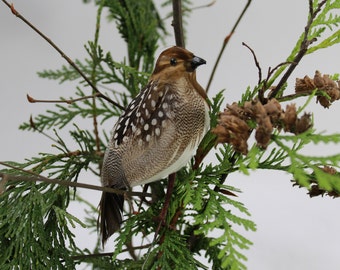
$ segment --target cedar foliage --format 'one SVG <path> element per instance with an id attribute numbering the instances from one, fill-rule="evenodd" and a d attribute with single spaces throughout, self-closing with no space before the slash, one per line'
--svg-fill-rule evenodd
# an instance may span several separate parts
<path id="1" fill-rule="evenodd" d="M 308 77 L 298 79 L 296 94 L 285 95 L 287 79 L 303 56 L 339 43 L 340 33 L 338 29 L 340 16 L 335 13 L 340 7 L 339 1 L 309 1 L 309 15 L 305 28 L 284 63 L 271 70 L 264 80 L 260 75 L 258 84 L 245 90 L 240 100 L 222 109 L 223 91 L 210 98 L 212 131 L 206 135 L 192 164 L 179 171 L 166 222 L 154 240 L 154 233 L 158 225 L 157 217 L 161 211 L 166 183 L 165 179 L 148 186 L 153 194 L 152 199 L 133 196 L 132 201 L 139 214 L 132 214 L 129 208 L 125 208 L 125 221 L 117 237 L 111 254 L 100 256 L 100 240 L 94 250 L 79 250 L 72 230 L 76 224 L 86 227 L 90 233 L 96 226 L 97 208 L 78 196 L 72 196 L 78 192 L 66 183 L 78 182 L 81 171 L 91 171 L 94 178 L 99 178 L 102 159 L 108 139 L 107 132 L 97 127 L 87 130 L 80 129 L 75 123 L 80 119 L 93 122 L 94 117 L 100 125 L 107 121 L 113 122 L 121 113 L 121 109 L 98 97 L 83 98 L 90 93 L 88 85 L 71 66 L 65 65 L 57 70 L 45 70 L 38 73 L 40 77 L 62 82 L 75 80 L 80 83 L 74 92 L 74 99 L 82 98 L 76 102 L 55 105 L 20 126 L 21 131 L 53 132 L 54 147 L 59 150 L 58 154 L 42 153 L 23 162 L 2 162 L 0 206 L 0 259 L 1 269 L 73 269 L 81 262 L 88 263 L 94 269 L 245 269 L 243 250 L 250 248 L 251 242 L 238 232 L 238 227 L 255 232 L 256 228 L 245 205 L 233 197 L 239 190 L 224 183 L 229 174 L 239 171 L 250 174 L 251 170 L 266 169 L 289 172 L 295 184 L 307 189 L 310 196 L 328 195 L 338 198 L 340 191 L 340 178 L 337 170 L 340 164 L 340 155 L 324 156 L 308 156 L 301 151 L 310 144 L 327 143 L 340 143 L 340 134 L 325 135 L 312 128 L 312 116 L 304 113 L 310 101 L 315 98 L 328 107 L 340 97 L 337 76 L 322 76 L 320 72 L 312 79 Z M 146 82 L 154 64 L 156 49 L 169 32 L 153 2 L 148 0 L 97 0 L 97 26 L 93 41 L 89 41 L 85 46 L 89 58 L 75 60 L 76 64 L 97 87 L 105 86 L 108 95 L 124 108 Z M 127 59 L 114 59 L 109 52 L 103 51 L 98 41 L 102 11 L 109 11 L 109 21 L 115 24 L 127 47 Z M 67 212 L 68 205 L 74 198 L 90 209 L 85 223 Z M 44 182 L 31 182 L 26 179 L 42 179 L 39 175 L 63 181 L 66 185 L 57 185 Z M 283 106 L 283 102 L 289 102 L 302 96 L 308 96 L 306 103 L 298 108 L 290 104 Z M 60 128 L 68 131 L 75 144 L 70 145 L 57 133 Z M 210 152 L 216 155 L 218 163 L 213 165 L 203 158 Z M 200 263 L 199 256 L 208 258 L 210 266 Z M 192 3 L 184 1 L 186 11 L 192 9 Z M 169 9 L 169 0 L 162 8 Z M 249 140 L 253 133 L 256 140 Z"/>

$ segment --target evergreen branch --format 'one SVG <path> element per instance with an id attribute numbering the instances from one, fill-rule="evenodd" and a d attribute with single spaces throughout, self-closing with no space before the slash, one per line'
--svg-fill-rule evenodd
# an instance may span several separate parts
<path id="1" fill-rule="evenodd" d="M 108 252 L 104 253 L 100 253 L 86 254 L 75 255 L 71 256 L 72 259 L 76 261 L 87 261 L 87 259 L 89 259 L 101 257 L 112 257 L 114 253 L 112 252 Z M 136 250 L 142 250 L 150 247 L 152 245 L 150 244 L 145 244 L 147 245 L 134 246 L 133 249 Z M 130 250 L 126 249 L 122 249 L 122 252 L 127 252 Z"/>
<path id="2" fill-rule="evenodd" d="M 49 135 L 41 129 L 36 126 L 33 120 L 32 115 L 31 115 L 29 119 L 29 123 L 30 127 L 34 130 L 32 131 L 36 131 L 38 132 L 49 139 L 58 144 L 60 142 L 56 140 L 56 139 Z"/>
<path id="3" fill-rule="evenodd" d="M 294 179 L 298 185 L 310 188 L 312 183 L 317 183 L 321 189 L 324 189 L 330 192 L 334 192 L 340 194 L 340 175 L 334 175 L 330 174 L 326 171 L 322 172 L 320 169 L 321 165 L 325 168 L 329 166 L 340 168 L 340 154 L 325 156 L 327 157 L 319 156 L 307 156 L 299 153 L 298 151 L 304 147 L 310 142 L 317 143 L 322 142 L 326 143 L 333 142 L 338 143 L 340 139 L 340 135 L 338 134 L 328 136 L 316 134 L 306 134 L 302 134 L 298 136 L 275 136 L 273 140 L 287 155 L 290 160 L 290 164 L 287 171 L 293 175 Z M 284 141 L 289 141 L 293 142 L 293 146 L 289 147 Z M 298 138 L 291 138 L 296 137 Z"/>
<path id="4" fill-rule="evenodd" d="M 74 236 L 67 224 L 77 224 L 84 226 L 79 220 L 65 211 L 67 205 L 69 200 L 68 190 L 60 186 L 54 187 L 43 184 L 38 185 L 23 185 L 2 194 L 0 202 L 1 206 L 0 217 L 1 221 L 0 228 L 0 235 L 1 251 L 0 255 L 1 265 L 3 269 L 13 269 L 13 267 L 20 267 L 24 269 L 30 269 L 33 265 L 37 269 L 75 269 L 75 264 L 70 258 L 70 249 L 75 248 Z M 62 257 L 64 262 L 59 261 Z"/>
<path id="5" fill-rule="evenodd" d="M 285 95 L 280 97 L 276 98 L 279 102 L 283 102 L 293 100 L 298 98 L 307 96 L 311 96 L 311 95 L 311 91 L 307 90 L 309 91 L 302 91 L 297 93 Z M 316 95 L 317 96 L 322 95 L 322 92 L 324 91 L 315 91 L 315 94 L 313 95 L 312 96 Z"/>
<path id="6" fill-rule="evenodd" d="M 226 47 L 229 42 L 229 41 L 236 30 L 240 22 L 244 16 L 252 1 L 253 0 L 248 0 L 246 4 L 238 18 L 235 23 L 232 29 L 228 35 L 225 38 L 222 44 L 222 46 L 218 55 L 217 59 L 215 63 L 206 88 L 206 92 L 208 92 L 210 88 L 212 82 L 216 71 L 223 54 Z"/>
<path id="7" fill-rule="evenodd" d="M 340 43 L 340 30 L 337 31 L 332 33 L 332 35 L 331 35 L 318 44 L 308 49 L 307 53 L 309 54 L 314 52 L 320 49 L 322 49 L 327 48 L 336 44 Z"/>
<path id="8" fill-rule="evenodd" d="M 105 6 L 109 7 L 110 17 L 116 21 L 118 30 L 127 45 L 128 51 L 128 65 L 138 70 L 142 70 L 145 72 L 151 72 L 153 67 L 155 52 L 157 47 L 157 43 L 160 38 L 160 32 L 166 33 L 163 23 L 160 18 L 153 1 L 145 0 L 136 1 L 134 0 L 123 0 L 121 1 L 105 1 Z M 132 88 L 134 84 L 134 78 L 129 78 L 128 82 L 130 86 L 128 89 Z"/>
<path id="9" fill-rule="evenodd" d="M 313 0 L 309 0 L 309 18 L 304 31 L 303 38 L 300 44 L 299 50 L 298 52 L 292 61 L 292 62 L 273 91 L 269 94 L 269 99 L 274 98 L 276 97 L 278 93 L 282 90 L 282 88 L 286 83 L 288 79 L 302 59 L 308 51 L 309 46 L 317 40 L 316 37 L 310 38 L 309 34 L 313 25 L 313 22 L 318 13 L 322 10 L 322 7 L 326 4 L 327 0 L 324 0 L 320 2 L 314 11 Z"/>
<path id="10" fill-rule="evenodd" d="M 76 117 L 88 118 L 92 117 L 93 113 L 92 103 L 88 100 L 92 97 L 90 96 L 86 96 L 81 89 L 77 88 L 76 94 L 80 98 L 72 99 L 68 99 L 61 98 L 61 100 L 56 102 L 57 103 L 56 108 L 60 110 L 58 111 L 47 110 L 44 114 L 40 114 L 34 118 L 34 122 L 31 116 L 29 123 L 23 123 L 19 128 L 23 130 L 36 130 L 41 133 L 45 129 L 58 128 L 62 128 L 71 122 Z M 102 118 L 102 122 L 112 118 L 120 115 L 120 110 L 115 107 L 108 106 L 106 102 L 99 100 L 101 106 L 97 107 L 97 111 L 98 115 Z M 34 102 L 40 102 L 40 100 L 36 100 L 29 96 L 28 99 Z M 65 103 L 70 106 L 64 106 L 59 103 Z M 72 101 L 82 101 L 81 103 Z M 46 100 L 41 100 L 42 103 Z"/>
<path id="11" fill-rule="evenodd" d="M 101 93 L 98 89 L 90 80 L 81 70 L 75 63 L 75 62 L 71 60 L 71 58 L 66 55 L 55 43 L 38 29 L 31 23 L 22 15 L 15 9 L 13 4 L 9 4 L 6 0 L 2 0 L 11 10 L 11 11 L 15 16 L 21 20 L 32 29 L 47 42 L 69 63 L 81 76 L 90 86 L 98 95 L 98 97 L 102 98 L 109 102 L 115 106 L 123 110 L 124 108 L 119 104 Z"/>
<path id="12" fill-rule="evenodd" d="M 32 175 L 33 176 L 16 175 L 8 174 L 0 172 L 0 178 L 4 178 L 0 183 L 4 180 L 8 183 L 10 182 L 19 182 L 23 181 L 28 182 L 42 182 L 50 184 L 63 186 L 68 187 L 82 188 L 87 189 L 100 191 L 104 192 L 124 195 L 125 194 L 129 196 L 136 196 L 151 197 L 151 194 L 143 192 L 139 192 L 125 191 L 117 189 L 106 187 L 87 184 L 83 183 L 66 181 L 57 179 L 53 179 L 45 177 L 28 170 L 25 170 L 19 167 L 0 161 L 0 165 L 11 168 L 26 174 Z M 0 194 L 5 191 L 4 190 L 0 190 Z"/>

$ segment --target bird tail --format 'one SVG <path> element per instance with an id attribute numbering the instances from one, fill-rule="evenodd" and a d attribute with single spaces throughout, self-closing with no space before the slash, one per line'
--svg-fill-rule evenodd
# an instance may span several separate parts
<path id="1" fill-rule="evenodd" d="M 98 226 L 100 230 L 100 234 L 102 238 L 102 245 L 104 246 L 107 240 L 112 234 L 120 229 L 120 225 L 122 222 L 122 213 L 123 209 L 124 195 L 117 194 L 104 192 L 103 191 L 99 207 L 99 211 Z"/>

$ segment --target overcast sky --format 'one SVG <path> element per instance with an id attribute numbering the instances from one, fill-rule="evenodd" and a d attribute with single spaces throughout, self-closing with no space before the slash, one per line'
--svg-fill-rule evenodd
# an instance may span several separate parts
<path id="1" fill-rule="evenodd" d="M 243 190 L 238 199 L 248 207 L 258 228 L 257 232 L 247 233 L 247 237 L 255 243 L 246 254 L 249 260 L 246 264 L 250 269 L 273 270 L 296 270 L 339 269 L 340 235 L 340 201 L 326 197 L 310 199 L 305 190 L 292 187 L 290 182 L 291 176 L 283 173 L 262 171 L 253 173 L 249 176 L 234 173 L 227 182 Z M 0 95 L 0 122 L 1 126 L 0 161 L 10 160 L 21 161 L 38 153 L 56 151 L 51 148 L 51 141 L 38 134 L 19 131 L 18 126 L 23 122 L 28 120 L 31 114 L 36 115 L 54 106 L 50 104 L 28 104 L 25 97 L 27 93 L 37 98 L 44 98 L 72 97 L 75 89 L 72 83 L 59 85 L 54 81 L 41 80 L 37 77 L 36 72 L 45 69 L 59 68 L 65 62 L 50 46 L 19 20 L 13 16 L 5 5 L 0 3 Z M 268 69 L 284 61 L 305 26 L 308 8 L 308 0 L 270 0 L 254 0 L 247 13 L 233 37 L 224 56 L 214 82 L 211 87 L 210 97 L 222 89 L 226 89 L 226 102 L 231 103 L 239 100 L 240 96 L 247 86 L 254 86 L 257 81 L 257 71 L 250 53 L 241 43 L 245 42 L 254 49 L 264 72 Z M 13 0 L 16 9 L 53 40 L 73 59 L 77 58 L 81 59 L 86 55 L 83 45 L 93 38 L 95 22 L 96 10 L 93 5 L 83 5 L 81 0 L 74 1 L 60 0 L 56 1 L 36 0 Z M 223 40 L 241 11 L 246 1 L 235 1 L 219 0 L 210 8 L 196 10 L 188 20 L 187 48 L 207 61 L 207 65 L 200 67 L 197 76 L 200 83 L 205 86 Z M 312 76 L 317 68 L 323 73 L 333 74 L 340 72 L 339 45 L 330 49 L 319 51 L 313 56 L 307 56 L 292 76 L 288 90 L 293 91 L 295 77 Z M 314 113 L 315 127 L 320 131 L 339 132 L 340 101 L 326 110 L 314 104 L 306 110 Z M 122 60 L 126 52 L 125 47 L 113 25 L 107 25 L 103 19 L 100 41 L 105 50 L 110 50 L 117 61 Z M 95 235 L 87 236 L 88 230 L 77 228 L 78 241 L 82 247 L 92 248 Z M 310 155 L 327 154 L 331 151 L 340 152 L 340 146 L 331 148 L 320 145 L 309 149 Z M 96 206 L 99 201 L 99 192 L 83 192 Z M 174 42 L 172 36 L 167 39 L 167 45 L 159 47 L 159 52 Z M 79 179 L 84 182 L 99 184 L 99 179 Z M 83 210 L 72 205 L 72 212 L 77 213 Z M 199 6 L 210 1 L 196 1 Z"/>

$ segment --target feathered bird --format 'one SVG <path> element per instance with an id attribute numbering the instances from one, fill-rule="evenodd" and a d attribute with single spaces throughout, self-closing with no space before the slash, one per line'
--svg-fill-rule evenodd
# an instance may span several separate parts
<path id="1" fill-rule="evenodd" d="M 177 171 L 187 164 L 187 163 L 195 153 L 200 142 L 209 129 L 209 107 L 205 90 L 196 81 L 196 68 L 207 62 L 184 48 L 176 47 L 171 47 L 160 54 L 148 83 L 131 102 L 118 120 L 112 131 L 111 138 L 104 157 L 101 179 L 103 186 L 117 189 L 126 190 L 133 186 L 145 184 L 159 180 Z M 123 195 L 103 192 L 100 204 L 100 229 L 103 245 L 113 233 L 119 229 L 122 222 L 122 213 L 124 199 Z"/>

